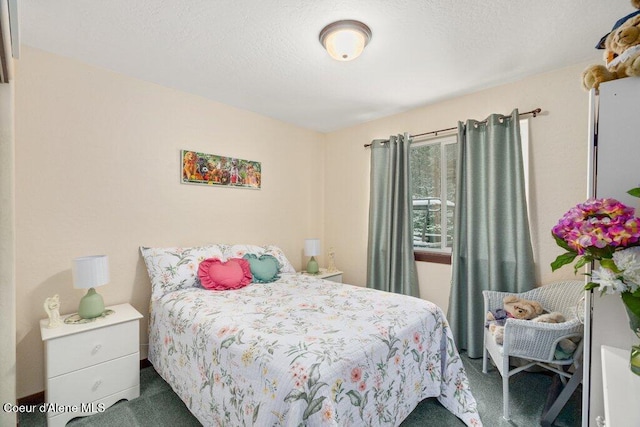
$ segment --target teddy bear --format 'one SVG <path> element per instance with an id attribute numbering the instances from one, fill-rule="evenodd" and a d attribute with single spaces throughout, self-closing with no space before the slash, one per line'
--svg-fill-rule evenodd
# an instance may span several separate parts
<path id="1" fill-rule="evenodd" d="M 531 320 L 543 314 L 544 310 L 540 304 L 536 301 L 528 300 L 520 298 L 514 295 L 510 295 L 503 298 L 503 308 L 493 311 L 488 312 L 486 317 L 487 323 L 486 325 L 494 337 L 497 344 L 502 345 L 504 336 L 504 325 L 507 318 L 512 318 L 526 320 Z"/>
<path id="2" fill-rule="evenodd" d="M 504 325 L 507 318 L 512 318 L 544 323 L 561 323 L 567 321 L 561 312 L 546 312 L 539 302 L 530 300 L 523 299 L 513 295 L 508 295 L 503 300 L 503 308 L 488 312 L 486 317 L 487 321 L 486 325 L 493 336 L 497 344 L 502 345 L 504 340 Z M 561 339 L 556 347 L 554 357 L 557 359 L 566 359 L 576 350 L 577 346 L 575 342 L 570 339 Z"/>
<path id="3" fill-rule="evenodd" d="M 617 21 L 610 32 L 604 36 L 596 46 L 597 49 L 604 49 L 604 59 L 607 65 L 593 65 L 587 68 L 582 74 L 582 86 L 587 90 L 598 88 L 600 83 L 630 76 L 640 76 L 640 10 L 637 10 Z M 640 8 L 640 0 L 631 0 L 632 4 L 636 9 Z"/>

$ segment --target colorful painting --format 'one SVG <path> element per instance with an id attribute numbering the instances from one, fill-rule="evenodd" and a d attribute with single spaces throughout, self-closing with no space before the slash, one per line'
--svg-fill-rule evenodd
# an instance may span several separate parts
<path id="1" fill-rule="evenodd" d="M 194 151 L 181 150 L 182 167 L 181 182 L 186 183 L 256 189 L 261 189 L 261 163 L 259 162 L 217 155 L 202 153 Z"/>

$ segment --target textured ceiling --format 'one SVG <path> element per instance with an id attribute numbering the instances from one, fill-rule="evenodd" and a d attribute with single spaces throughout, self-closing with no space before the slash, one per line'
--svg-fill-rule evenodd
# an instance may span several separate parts
<path id="1" fill-rule="evenodd" d="M 21 40 L 23 44 L 258 113 L 310 129 L 327 132 L 546 71 L 589 60 L 600 61 L 600 53 L 593 48 L 603 34 L 609 31 L 615 21 L 633 10 L 628 0 L 490 0 L 188 0 L 22 0 L 19 5 Z M 325 25 L 338 19 L 357 19 L 367 24 L 373 31 L 372 40 L 360 58 L 350 62 L 337 62 L 329 57 L 318 41 L 318 34 Z"/>

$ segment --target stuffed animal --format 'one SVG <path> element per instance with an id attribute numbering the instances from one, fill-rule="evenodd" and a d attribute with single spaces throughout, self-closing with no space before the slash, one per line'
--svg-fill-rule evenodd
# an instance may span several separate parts
<path id="1" fill-rule="evenodd" d="M 587 68 L 582 75 L 582 84 L 585 89 L 598 88 L 600 83 L 630 76 L 640 76 L 640 9 L 616 21 L 610 33 L 604 36 L 596 46 L 597 49 L 604 49 L 604 59 L 607 65 L 594 65 Z M 632 4 L 636 9 L 640 8 L 640 0 L 631 0 Z"/>
<path id="2" fill-rule="evenodd" d="M 513 295 L 508 295 L 503 300 L 503 308 L 496 311 L 487 313 L 487 326 L 493 335 L 496 343 L 502 345 L 504 336 L 504 324 L 507 318 L 511 318 L 527 320 L 533 319 L 545 312 L 542 307 L 538 302 L 519 298 Z"/>
<path id="3" fill-rule="evenodd" d="M 507 318 L 512 318 L 544 323 L 561 323 L 567 321 L 561 312 L 546 312 L 540 304 L 536 301 L 522 299 L 512 295 L 503 298 L 503 308 L 493 311 L 488 312 L 486 317 L 487 321 L 486 325 L 492 334 L 497 344 L 502 345 L 504 340 L 504 325 Z M 557 359 L 565 359 L 571 356 L 577 347 L 576 343 L 569 339 L 561 339 L 557 345 L 554 356 Z"/>

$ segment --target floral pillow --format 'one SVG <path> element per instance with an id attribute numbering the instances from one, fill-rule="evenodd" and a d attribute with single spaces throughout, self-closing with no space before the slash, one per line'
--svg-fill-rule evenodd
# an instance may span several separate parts
<path id="1" fill-rule="evenodd" d="M 295 273 L 296 271 L 283 252 L 279 247 L 271 245 L 260 246 L 254 245 L 238 245 L 226 246 L 224 248 L 224 254 L 226 258 L 241 258 L 248 254 L 253 254 L 257 256 L 265 255 L 271 255 L 278 261 L 280 273 Z"/>
<path id="2" fill-rule="evenodd" d="M 224 262 L 217 258 L 210 258 L 201 262 L 198 269 L 198 276 L 203 287 L 207 289 L 216 290 L 229 290 L 242 288 L 252 282 L 252 275 L 249 262 L 241 258 L 234 258 Z"/>
<path id="3" fill-rule="evenodd" d="M 217 245 L 208 245 L 199 247 L 183 248 L 178 247 L 164 248 L 139 247 L 143 257 L 152 286 L 152 299 L 156 299 L 172 291 L 196 286 L 200 283 L 197 274 L 200 263 L 205 259 L 214 258 L 225 259 L 221 248 Z"/>
<path id="4" fill-rule="evenodd" d="M 267 254 L 260 255 L 259 257 L 254 254 L 245 254 L 243 258 L 249 263 L 252 276 L 253 276 L 253 282 L 258 283 L 268 283 L 279 279 L 279 264 L 277 260 L 274 256 Z"/>

